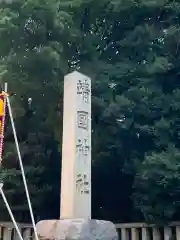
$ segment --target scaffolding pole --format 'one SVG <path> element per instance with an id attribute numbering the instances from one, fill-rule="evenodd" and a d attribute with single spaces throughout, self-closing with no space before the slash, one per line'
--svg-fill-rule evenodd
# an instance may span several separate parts
<path id="1" fill-rule="evenodd" d="M 32 223 L 35 236 L 35 240 L 39 240 L 36 228 L 34 216 L 32 208 L 32 206 L 28 189 L 23 165 L 18 141 L 16 131 L 13 117 L 11 107 L 10 101 L 8 95 L 7 97 L 7 105 L 11 122 L 12 127 L 13 131 L 14 138 L 17 151 L 17 153 L 19 161 L 21 171 L 22 175 L 23 183 L 24 183 L 25 191 L 27 199 L 29 209 Z"/>

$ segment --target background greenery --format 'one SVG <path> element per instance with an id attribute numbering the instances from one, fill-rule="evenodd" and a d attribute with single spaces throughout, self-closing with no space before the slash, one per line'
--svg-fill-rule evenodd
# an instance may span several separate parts
<path id="1" fill-rule="evenodd" d="M 63 84 L 63 75 L 76 69 L 92 77 L 92 163 L 92 214 L 94 218 L 113 220 L 115 222 L 142 221 L 160 223 L 179 219 L 180 207 L 180 73 L 180 2 L 176 0 L 103 0 L 99 1 L 91 0 L 12 0 L 12 2 L 0 4 L 0 75 L 1 83 L 8 82 L 20 146 L 27 176 L 29 189 L 37 219 L 59 217 L 60 171 L 62 128 Z M 6 128 L 3 165 L 1 176 L 5 181 L 5 188 L 7 197 L 18 220 L 23 221 L 29 221 L 29 216 L 10 123 L 7 119 Z M 0 204 L 0 220 L 8 220 L 8 214 L 1 199 Z"/>

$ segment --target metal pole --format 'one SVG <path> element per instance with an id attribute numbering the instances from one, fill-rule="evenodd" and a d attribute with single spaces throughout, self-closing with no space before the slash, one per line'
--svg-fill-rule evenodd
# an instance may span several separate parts
<path id="1" fill-rule="evenodd" d="M 23 165 L 21 155 L 18 141 L 16 131 L 14 122 L 11 108 L 9 97 L 7 97 L 7 104 L 9 112 L 11 123 L 13 131 L 14 138 L 16 146 L 19 162 L 22 175 L 24 185 L 27 199 L 28 204 L 31 218 L 36 240 L 40 240 L 38 238 L 38 236 L 36 228 L 35 221 L 32 208 L 31 202 L 28 189 L 26 179 Z"/>
<path id="2" fill-rule="evenodd" d="M 14 225 L 20 240 L 23 240 L 22 236 L 17 224 L 15 219 L 14 218 L 13 214 L 11 210 L 5 195 L 3 191 L 3 185 L 4 184 L 0 183 L 0 192 L 2 196 L 3 199 L 8 211 L 12 221 Z"/>

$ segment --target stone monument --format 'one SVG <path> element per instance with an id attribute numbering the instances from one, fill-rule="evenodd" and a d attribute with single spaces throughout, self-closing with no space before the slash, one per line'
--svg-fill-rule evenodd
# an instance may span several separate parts
<path id="1" fill-rule="evenodd" d="M 60 220 L 49 220 L 41 221 L 36 225 L 38 234 L 40 239 L 51 240 L 49 239 L 66 240 L 116 240 L 118 237 L 114 224 L 108 221 L 96 220 L 91 219 L 91 79 L 88 77 L 76 71 L 65 76 L 64 85 L 64 104 L 63 127 L 62 165 L 61 184 L 61 197 Z"/>
<path id="2" fill-rule="evenodd" d="M 62 164 L 61 194 L 61 219 L 68 218 L 74 218 L 91 219 L 91 80 L 87 77 L 77 72 L 73 72 L 65 77 L 64 86 L 64 105 L 63 128 Z"/>

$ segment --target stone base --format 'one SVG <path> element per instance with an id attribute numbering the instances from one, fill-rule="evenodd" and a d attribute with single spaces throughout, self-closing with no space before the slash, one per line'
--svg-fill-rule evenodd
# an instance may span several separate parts
<path id="1" fill-rule="evenodd" d="M 36 226 L 37 228 L 38 235 L 40 240 L 118 240 L 118 235 L 115 226 L 112 222 L 99 220 L 93 220 L 73 219 L 66 219 L 62 220 L 46 220 L 38 222 Z"/>

